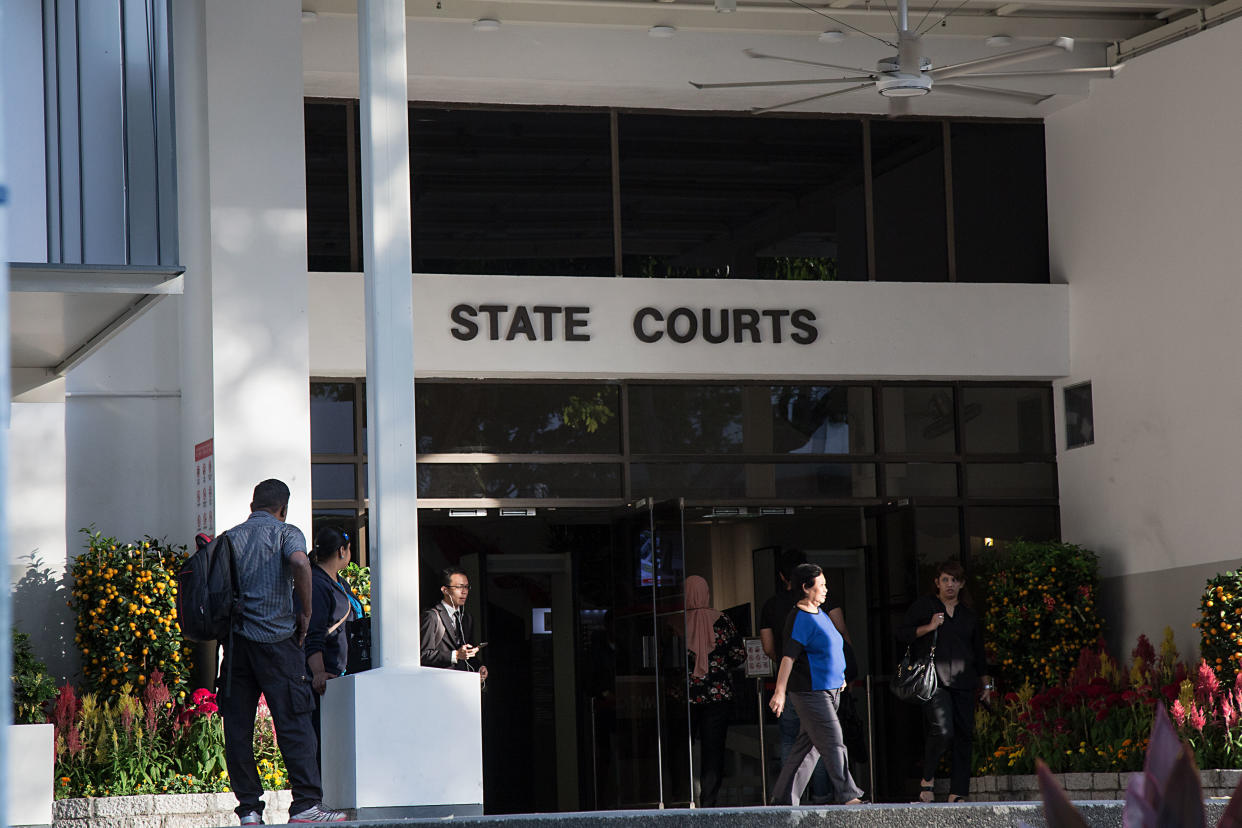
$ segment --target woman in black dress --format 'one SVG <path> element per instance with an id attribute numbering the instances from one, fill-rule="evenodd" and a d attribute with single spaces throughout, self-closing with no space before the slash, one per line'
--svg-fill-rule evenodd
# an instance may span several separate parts
<path id="1" fill-rule="evenodd" d="M 952 748 L 949 802 L 964 801 L 969 791 L 973 742 L 975 694 L 982 683 L 984 701 L 988 702 L 994 689 L 991 677 L 987 675 L 982 632 L 978 615 L 961 600 L 966 574 L 958 561 L 946 561 L 937 568 L 934 594 L 921 596 L 907 611 L 896 636 L 904 643 L 915 643 L 920 656 L 926 654 L 935 637 L 935 657 L 938 685 L 935 695 L 923 705 L 925 720 L 925 748 L 919 801 L 934 802 L 934 780 L 936 769 L 945 751 Z"/>

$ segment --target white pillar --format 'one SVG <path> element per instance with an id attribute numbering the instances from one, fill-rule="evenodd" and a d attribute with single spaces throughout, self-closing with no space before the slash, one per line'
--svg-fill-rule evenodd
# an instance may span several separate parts
<path id="1" fill-rule="evenodd" d="M 360 106 L 365 282 L 369 489 L 371 503 L 369 523 L 373 581 L 377 596 L 373 634 L 377 635 L 380 667 L 407 668 L 419 666 L 419 626 L 409 620 L 417 618 L 419 592 L 415 413 L 410 180 L 404 3 L 400 0 L 361 0 L 359 7 Z"/>
<path id="2" fill-rule="evenodd" d="M 309 351 L 304 107 L 301 0 L 189 0 L 173 4 L 176 23 L 180 241 L 186 267 L 183 324 L 183 462 L 192 484 L 195 478 L 194 446 L 212 438 L 214 482 L 205 487 L 214 494 L 214 527 L 218 532 L 246 519 L 254 484 L 269 477 L 284 480 L 293 492 L 288 521 L 311 535 Z M 191 485 L 191 517 L 201 510 Z"/>
<path id="3" fill-rule="evenodd" d="M 378 639 L 379 669 L 330 681 L 323 705 L 322 737 L 325 799 L 330 805 L 356 809 L 361 819 L 478 814 L 482 811 L 482 770 L 479 679 L 473 673 L 419 667 L 418 565 L 411 220 L 405 20 L 403 0 L 359 0 L 359 34 L 364 252 L 367 329 L 367 371 L 371 561 L 374 570 L 373 633 Z"/>
<path id="4" fill-rule="evenodd" d="M 8 254 L 8 181 L 4 141 L 0 135 L 0 561 L 9 562 L 9 527 L 7 510 L 8 490 L 8 446 L 11 402 L 10 387 L 10 348 Z M 0 595 L 0 661 L 0 786 L 0 825 L 10 825 L 8 810 L 13 799 L 8 789 L 11 778 L 8 766 L 9 740 L 8 725 L 12 722 L 11 681 L 11 623 L 10 590 L 5 588 Z M 0 8 L 0 44 L 2 44 L 5 25 L 4 11 Z M 0 65 L 4 65 L 5 51 L 0 47 Z M 0 112 L 3 111 L 3 94 L 0 88 Z"/>

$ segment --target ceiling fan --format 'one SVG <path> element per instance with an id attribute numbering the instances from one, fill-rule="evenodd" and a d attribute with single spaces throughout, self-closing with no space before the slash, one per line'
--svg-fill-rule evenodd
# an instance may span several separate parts
<path id="1" fill-rule="evenodd" d="M 920 31 L 909 27 L 908 0 L 897 0 L 897 43 L 875 38 L 897 50 L 897 54 L 880 59 L 873 70 L 745 51 L 750 58 L 813 66 L 852 73 L 847 77 L 723 83 L 700 83 L 691 81 L 691 85 L 700 89 L 748 88 L 837 84 L 855 84 L 846 88 L 752 109 L 753 113 L 763 113 L 822 99 L 872 89 L 888 99 L 890 118 L 910 114 L 910 99 L 936 92 L 984 98 L 1003 99 L 1036 105 L 1053 95 L 977 85 L 971 82 L 1023 78 L 1114 77 L 1125 65 L 1017 72 L 998 72 L 993 70 L 1074 49 L 1074 40 L 1069 37 L 1059 37 L 1048 43 L 936 68 L 924 53 L 923 35 L 943 19 Z"/>

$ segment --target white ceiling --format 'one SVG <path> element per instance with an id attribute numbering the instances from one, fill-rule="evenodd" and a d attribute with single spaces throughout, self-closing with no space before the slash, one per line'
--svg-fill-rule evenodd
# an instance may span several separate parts
<path id="1" fill-rule="evenodd" d="M 716 14 L 710 0 L 663 2 L 630 0 L 407 0 L 410 99 L 431 102 L 467 102 L 742 111 L 800 98 L 832 87 L 695 90 L 689 82 L 720 82 L 838 77 L 837 71 L 747 58 L 745 49 L 869 70 L 896 50 L 868 35 L 895 42 L 895 0 L 832 0 L 803 7 L 790 0 L 739 1 L 735 14 Z M 909 22 L 927 29 L 924 53 L 939 66 L 1044 43 L 1062 35 L 1076 38 L 1075 51 L 1014 66 L 1012 70 L 1040 70 L 1106 65 L 1106 47 L 1163 26 L 1166 17 L 1194 13 L 1199 0 L 967 0 L 915 0 Z M 305 0 L 303 7 L 319 16 L 303 26 L 305 90 L 309 96 L 348 97 L 357 96 L 356 3 L 351 0 Z M 1041 117 L 1088 95 L 1091 81 L 1076 79 L 991 81 L 989 85 L 1056 95 L 1039 105 L 934 93 L 913 103 L 912 114 L 948 116 Z M 885 101 L 871 89 L 790 108 L 789 112 L 885 113 Z M 1014 42 L 1004 49 L 989 48 L 983 41 L 994 33 L 1012 36 Z M 674 37 L 656 40 L 646 33 L 653 24 L 677 27 Z M 480 17 L 501 20 L 499 31 L 475 31 L 471 23 Z M 843 30 L 848 36 L 837 45 L 818 42 L 820 31 Z M 952 10 L 944 26 L 933 25 Z"/>

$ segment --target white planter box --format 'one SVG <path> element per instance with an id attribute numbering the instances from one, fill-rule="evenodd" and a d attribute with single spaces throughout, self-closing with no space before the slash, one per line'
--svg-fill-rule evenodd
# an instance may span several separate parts
<path id="1" fill-rule="evenodd" d="M 7 815 L 7 823 L 11 825 L 48 825 L 52 823 L 54 760 L 54 724 L 11 725 L 7 727 Z"/>

